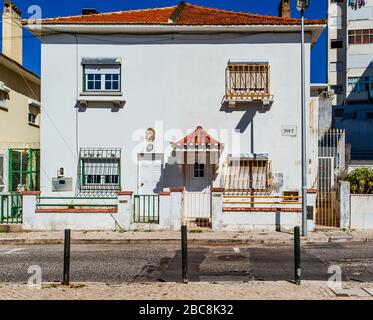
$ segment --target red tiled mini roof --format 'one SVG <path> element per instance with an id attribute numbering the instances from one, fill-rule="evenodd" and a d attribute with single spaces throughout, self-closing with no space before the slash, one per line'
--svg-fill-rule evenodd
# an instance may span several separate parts
<path id="1" fill-rule="evenodd" d="M 198 128 L 177 142 L 173 144 L 174 146 L 181 145 L 186 146 L 192 144 L 205 144 L 207 145 L 212 144 L 216 144 L 220 147 L 221 143 L 214 138 L 205 130 L 200 126 Z"/>
<path id="2" fill-rule="evenodd" d="M 181 2 L 178 6 L 150 9 L 146 9 L 94 14 L 76 16 L 62 17 L 43 19 L 39 22 L 46 25 L 51 24 L 150 24 L 197 25 L 300 25 L 300 19 L 271 16 L 231 11 L 204 7 Z M 316 25 L 325 24 L 326 20 L 306 20 L 304 24 L 311 25 Z"/>

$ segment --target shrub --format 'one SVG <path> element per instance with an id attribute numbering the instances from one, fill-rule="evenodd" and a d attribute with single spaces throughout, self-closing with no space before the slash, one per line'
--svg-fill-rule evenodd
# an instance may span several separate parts
<path id="1" fill-rule="evenodd" d="M 350 182 L 351 188 L 351 193 L 354 194 L 373 194 L 373 170 L 372 168 L 362 167 L 363 168 L 359 168 L 355 169 L 349 173 L 344 176 L 344 180 L 346 180 Z"/>

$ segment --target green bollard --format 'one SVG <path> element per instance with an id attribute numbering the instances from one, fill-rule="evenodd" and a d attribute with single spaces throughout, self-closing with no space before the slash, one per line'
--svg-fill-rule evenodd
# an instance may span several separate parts
<path id="1" fill-rule="evenodd" d="M 295 283 L 296 285 L 300 285 L 301 283 L 301 260 L 300 241 L 300 227 L 298 226 L 297 225 L 294 229 L 294 251 L 295 271 Z"/>

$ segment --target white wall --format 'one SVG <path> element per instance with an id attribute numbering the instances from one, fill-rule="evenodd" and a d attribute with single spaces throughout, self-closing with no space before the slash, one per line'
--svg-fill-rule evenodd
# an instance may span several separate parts
<path id="1" fill-rule="evenodd" d="M 373 229 L 373 195 L 359 195 L 351 194 L 351 229 Z"/>
<path id="2" fill-rule="evenodd" d="M 270 153 L 274 173 L 284 174 L 284 190 L 298 190 L 300 186 L 301 159 L 300 140 L 301 131 L 300 122 L 300 34 L 277 34 L 240 35 L 236 34 L 213 35 L 159 35 L 138 37 L 120 36 L 87 36 L 78 38 L 78 47 L 74 37 L 67 35 L 50 36 L 43 39 L 42 52 L 42 101 L 45 111 L 42 115 L 41 150 L 41 189 L 44 196 L 52 195 L 51 180 L 59 167 L 64 167 L 66 176 L 73 177 L 75 187 L 77 171 L 77 153 L 80 147 L 122 147 L 122 190 L 137 190 L 137 167 L 132 154 L 138 142 L 131 138 L 138 128 L 142 136 L 147 128 L 155 127 L 158 142 L 164 142 L 164 148 L 160 147 L 156 152 L 164 152 L 166 167 L 164 179 L 164 187 L 180 186 L 183 182 L 181 173 L 175 166 L 166 164 L 171 151 L 170 142 L 182 137 L 200 125 L 211 132 L 213 136 L 225 144 L 225 153 L 221 159 L 225 159 L 231 148 L 231 136 L 220 135 L 219 130 L 241 128 L 241 152 Z M 274 95 L 274 102 L 269 111 L 247 104 L 239 111 L 224 112 L 221 104 L 225 88 L 225 69 L 229 59 L 240 59 L 252 61 L 268 61 L 271 66 L 271 91 Z M 126 102 L 124 108 L 114 113 L 104 102 L 97 108 L 89 108 L 84 112 L 78 112 L 76 102 L 81 91 L 82 75 L 81 61 L 82 57 L 122 57 L 122 88 Z M 298 137 L 281 136 L 281 125 L 298 125 Z M 306 54 L 306 82 L 309 87 L 310 71 L 310 46 L 308 42 Z M 169 135 L 163 139 L 160 126 L 155 124 L 162 121 L 163 131 Z M 169 129 L 178 129 L 170 133 Z"/>

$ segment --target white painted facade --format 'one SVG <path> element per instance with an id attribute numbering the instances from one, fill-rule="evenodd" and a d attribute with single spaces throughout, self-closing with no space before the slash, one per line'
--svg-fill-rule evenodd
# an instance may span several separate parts
<path id="1" fill-rule="evenodd" d="M 121 189 L 139 191 L 139 170 L 138 153 L 144 152 L 146 128 L 154 128 L 156 133 L 155 152 L 163 155 L 162 176 L 160 190 L 164 188 L 186 186 L 184 172 L 176 165 L 169 162 L 172 151 L 170 143 L 177 141 L 200 125 L 225 146 L 220 158 L 222 164 L 229 154 L 236 150 L 240 153 L 268 153 L 272 162 L 272 173 L 283 175 L 283 181 L 277 190 L 278 194 L 286 190 L 300 190 L 301 158 L 300 95 L 300 33 L 286 33 L 199 35 L 139 35 L 135 36 L 113 35 L 90 35 L 86 36 L 52 35 L 43 37 L 42 52 L 42 103 L 46 111 L 42 116 L 43 126 L 41 133 L 41 191 L 44 196 L 59 196 L 52 192 L 52 179 L 60 167 L 64 168 L 65 176 L 73 178 L 73 190 L 62 194 L 66 196 L 74 196 L 77 176 L 78 154 L 80 148 L 90 147 L 95 148 L 106 147 L 121 148 Z M 267 61 L 271 67 L 271 92 L 274 96 L 274 103 L 267 109 L 248 103 L 232 110 L 222 104 L 225 88 L 225 69 L 230 59 L 240 59 L 244 61 Z M 88 102 L 88 107 L 83 110 L 77 108 L 77 100 L 92 98 L 82 96 L 82 58 L 120 58 L 122 69 L 122 91 L 125 104 L 122 109 L 113 110 L 111 102 Z M 310 75 L 310 35 L 307 33 L 306 58 L 306 82 L 309 89 Z M 309 143 L 313 147 L 308 149 L 310 168 L 317 162 L 317 144 Z M 297 136 L 285 136 L 281 134 L 281 126 L 297 126 Z M 239 137 L 240 148 L 233 150 L 232 135 Z M 316 170 L 309 169 L 309 188 L 316 177 Z M 213 177 L 213 186 L 220 186 L 219 171 Z M 115 100 L 113 97 L 92 97 L 96 100 Z M 311 99 L 307 94 L 307 107 Z M 308 124 L 310 116 L 307 108 Z"/>

